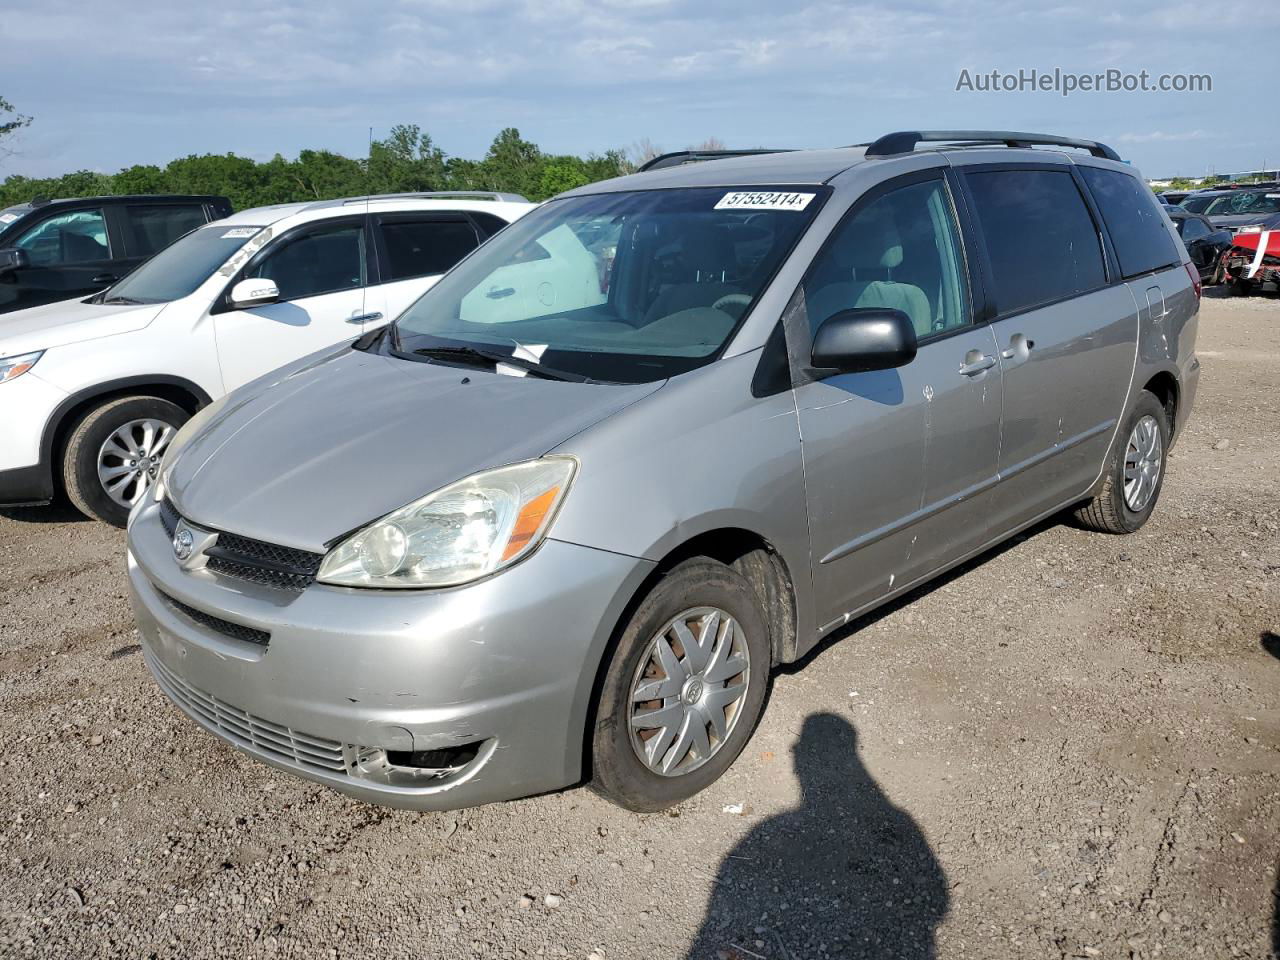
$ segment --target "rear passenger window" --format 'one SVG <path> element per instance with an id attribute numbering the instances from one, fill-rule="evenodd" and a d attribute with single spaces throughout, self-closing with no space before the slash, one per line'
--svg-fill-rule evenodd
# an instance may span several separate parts
<path id="1" fill-rule="evenodd" d="M 149 257 L 187 233 L 203 225 L 206 221 L 203 205 L 126 205 L 126 212 L 128 224 L 129 255 Z"/>
<path id="2" fill-rule="evenodd" d="M 911 320 L 918 338 L 962 327 L 969 322 L 968 300 L 960 241 L 949 195 L 940 180 L 905 185 L 870 201 L 837 227 L 830 241 L 815 260 L 802 285 L 812 333 L 834 314 L 851 308 L 888 308 L 902 310 Z"/>
<path id="3" fill-rule="evenodd" d="M 1180 263 L 1181 256 L 1165 224 L 1165 220 L 1151 191 L 1135 178 L 1124 173 L 1081 165 L 1080 170 L 1099 208 L 1115 248 L 1122 274 L 1128 278 Z"/>
<path id="4" fill-rule="evenodd" d="M 393 281 L 444 273 L 479 245 L 475 229 L 468 220 L 381 220 L 379 226 L 385 262 L 382 280 Z"/>
<path id="5" fill-rule="evenodd" d="M 1105 275 L 1098 231 L 1070 172 L 1036 170 L 1003 170 L 967 174 L 978 223 L 986 245 L 994 282 L 996 305 L 1000 315 L 1064 299 L 1104 286 Z"/>
<path id="6" fill-rule="evenodd" d="M 508 225 L 506 221 L 492 214 L 481 212 L 474 212 L 470 215 L 480 228 L 486 239 L 492 236 Z"/>

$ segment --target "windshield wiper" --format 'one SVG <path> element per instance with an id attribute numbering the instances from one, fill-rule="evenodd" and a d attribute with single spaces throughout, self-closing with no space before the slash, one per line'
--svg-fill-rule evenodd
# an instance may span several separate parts
<path id="1" fill-rule="evenodd" d="M 536 362 L 507 354 L 482 350 L 469 346 L 440 346 L 415 349 L 412 353 L 432 359 L 442 359 L 485 364 L 503 364 L 521 369 L 546 379 L 576 382 L 589 382 L 590 378 L 577 374 L 548 368 Z"/>
<path id="2" fill-rule="evenodd" d="M 105 305 L 139 305 L 145 302 L 139 299 L 123 296 L 115 296 L 99 301 Z"/>

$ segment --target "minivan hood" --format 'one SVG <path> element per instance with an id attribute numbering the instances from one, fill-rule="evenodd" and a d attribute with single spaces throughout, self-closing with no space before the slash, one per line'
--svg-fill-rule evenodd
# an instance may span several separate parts
<path id="1" fill-rule="evenodd" d="M 484 370 L 410 361 L 350 349 L 282 370 L 281 378 L 266 377 L 232 394 L 180 452 L 168 476 L 168 493 L 181 513 L 196 524 L 286 546 L 321 552 L 334 540 L 410 502 L 477 471 L 540 456 L 573 435 L 659 389 L 663 382 L 635 385 L 586 384 L 500 375 Z"/>
<path id="2" fill-rule="evenodd" d="M 0 356 L 10 356 L 118 334 L 140 329 L 151 323 L 167 304 L 111 305 L 87 303 L 82 300 L 73 299 L 0 314 Z"/>

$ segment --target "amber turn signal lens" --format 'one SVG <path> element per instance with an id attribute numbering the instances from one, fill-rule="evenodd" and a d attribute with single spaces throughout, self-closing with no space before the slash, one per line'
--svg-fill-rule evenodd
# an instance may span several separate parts
<path id="1" fill-rule="evenodd" d="M 513 527 L 511 535 L 502 557 L 504 562 L 522 551 L 541 529 L 547 514 L 556 501 L 560 487 L 555 486 L 528 502 L 521 510 Z"/>

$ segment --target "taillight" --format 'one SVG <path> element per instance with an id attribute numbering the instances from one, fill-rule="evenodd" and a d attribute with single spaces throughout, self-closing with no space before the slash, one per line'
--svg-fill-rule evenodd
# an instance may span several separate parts
<path id="1" fill-rule="evenodd" d="M 1202 285 L 1198 270 L 1194 263 L 1186 262 L 1184 266 L 1188 273 L 1192 282 L 1194 293 L 1198 299 L 1202 297 Z"/>

